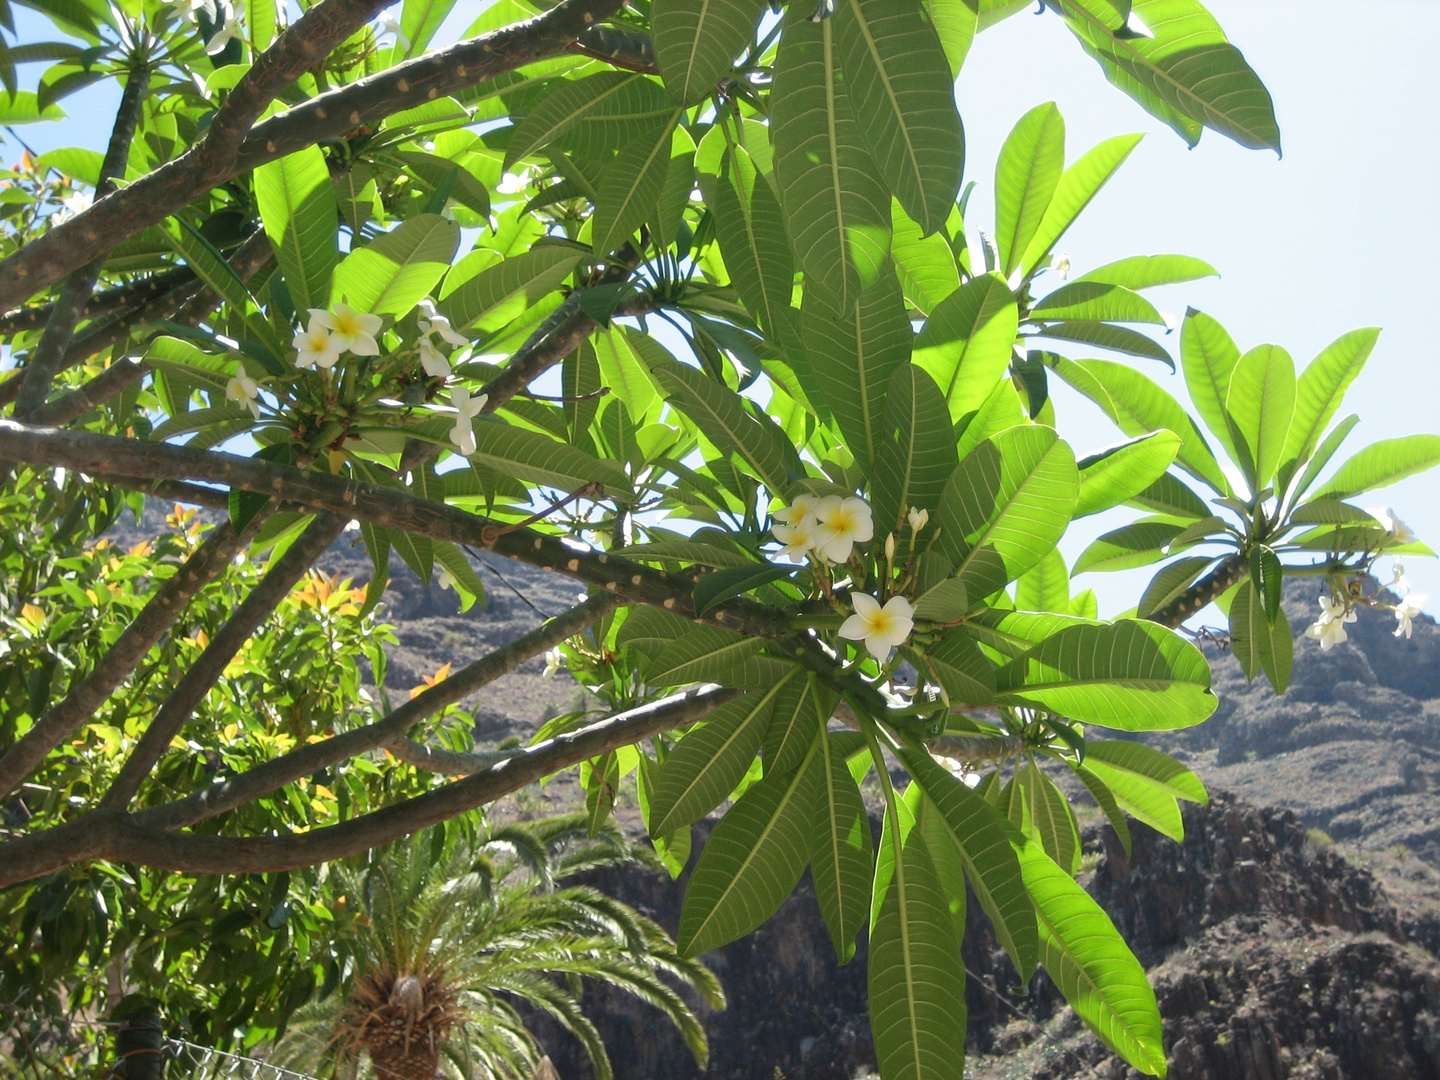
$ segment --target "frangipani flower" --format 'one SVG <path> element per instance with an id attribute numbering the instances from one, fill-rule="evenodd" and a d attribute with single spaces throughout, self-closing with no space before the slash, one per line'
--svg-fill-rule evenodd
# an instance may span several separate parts
<path id="1" fill-rule="evenodd" d="M 796 525 L 775 524 L 772 527 L 772 533 L 784 546 L 777 554 L 798 561 L 803 561 L 812 548 L 816 526 L 813 521 L 803 519 Z"/>
<path id="2" fill-rule="evenodd" d="M 1357 618 L 1356 613 L 1343 603 L 1337 604 L 1328 596 L 1321 596 L 1319 600 L 1322 612 L 1318 620 L 1306 629 L 1306 635 L 1319 641 L 1322 652 L 1327 652 L 1336 645 L 1349 640 L 1343 624 L 1354 623 Z"/>
<path id="3" fill-rule="evenodd" d="M 467 388 L 457 386 L 451 389 L 451 401 L 458 414 L 451 432 L 451 439 L 464 457 L 475 453 L 476 447 L 472 425 L 472 418 L 478 416 L 488 401 L 488 394 L 482 394 L 472 399 Z"/>
<path id="4" fill-rule="evenodd" d="M 258 397 L 258 383 L 247 374 L 242 361 L 237 361 L 237 373 L 226 382 L 226 399 L 242 404 L 249 409 L 256 420 L 260 419 L 260 407 Z"/>
<path id="5" fill-rule="evenodd" d="M 226 4 L 216 12 L 223 11 L 223 24 L 206 45 L 205 52 L 210 56 L 216 56 L 226 48 L 230 41 L 243 41 L 242 33 L 237 16 L 233 8 Z"/>
<path id="6" fill-rule="evenodd" d="M 463 348 L 469 344 L 468 339 L 454 331 L 448 318 L 438 313 L 433 303 L 427 299 L 418 304 L 421 315 L 417 322 L 417 327 L 422 334 L 438 334 L 441 339 L 456 348 Z"/>
<path id="7" fill-rule="evenodd" d="M 1398 546 L 1415 542 L 1417 538 L 1413 530 L 1394 513 L 1393 509 L 1387 508 L 1367 508 L 1367 512 L 1371 514 L 1386 530 L 1391 544 Z"/>
<path id="8" fill-rule="evenodd" d="M 564 667 L 564 657 L 559 646 L 545 652 L 546 666 L 542 674 L 542 678 L 553 678 L 556 673 Z"/>
<path id="9" fill-rule="evenodd" d="M 78 191 L 61 201 L 61 209 L 57 211 L 55 220 L 57 224 L 77 215 L 90 208 L 93 203 L 93 195 L 88 192 Z"/>
<path id="10" fill-rule="evenodd" d="M 850 598 L 855 611 L 842 625 L 839 632 L 841 637 L 851 640 L 863 641 L 868 652 L 877 660 L 882 662 L 887 659 L 892 649 L 904 643 L 913 629 L 913 609 L 908 600 L 899 596 L 893 597 L 882 607 L 875 598 L 863 593 L 853 593 Z"/>
<path id="11" fill-rule="evenodd" d="M 1401 559 L 1394 559 L 1393 578 L 1388 587 L 1401 596 L 1406 596 L 1412 591 L 1406 575 L 1404 566 Z"/>
<path id="12" fill-rule="evenodd" d="M 843 563 L 850 559 L 854 543 L 870 541 L 874 534 L 873 523 L 870 506 L 864 499 L 853 496 L 845 497 L 831 495 L 823 497 L 815 506 L 814 514 L 817 525 L 813 546 L 815 550 L 830 562 Z"/>
<path id="13" fill-rule="evenodd" d="M 377 21 L 375 28 L 376 39 L 388 35 L 393 36 L 397 45 L 406 49 L 410 47 L 410 39 L 402 33 L 400 25 L 396 18 L 387 11 Z"/>
<path id="14" fill-rule="evenodd" d="M 1403 636 L 1408 639 L 1412 636 L 1413 628 L 1412 622 L 1414 618 L 1422 613 L 1423 602 L 1428 598 L 1425 594 L 1412 594 L 1406 596 L 1394 610 L 1398 624 L 1394 634 L 1397 638 Z"/>
<path id="15" fill-rule="evenodd" d="M 383 321 L 379 316 L 355 311 L 343 303 L 336 303 L 332 312 L 319 309 L 309 309 L 312 319 L 331 331 L 331 340 L 339 351 L 347 350 L 359 356 L 376 356 L 381 351 L 374 335 L 380 331 Z"/>
<path id="16" fill-rule="evenodd" d="M 773 516 L 778 521 L 787 526 L 797 526 L 813 517 L 814 510 L 819 500 L 817 496 L 810 494 L 803 494 L 798 496 L 787 506 L 775 512 Z"/>
<path id="17" fill-rule="evenodd" d="M 429 377 L 446 378 L 450 375 L 452 370 L 448 358 L 438 350 L 427 335 L 419 339 L 418 348 L 422 368 Z"/>
<path id="18" fill-rule="evenodd" d="M 518 173 L 505 173 L 496 188 L 497 193 L 505 195 L 522 195 L 533 179 L 533 175 L 530 169 L 523 169 Z"/>
<path id="19" fill-rule="evenodd" d="M 908 523 L 913 532 L 917 533 L 925 527 L 929 519 L 929 513 L 927 509 L 922 508 L 918 508 L 911 506 L 909 510 L 907 516 Z"/>
<path id="20" fill-rule="evenodd" d="M 330 332 L 313 312 L 308 327 L 294 336 L 292 346 L 298 350 L 294 365 L 298 368 L 330 368 L 339 360 L 340 347 L 335 341 Z"/>
<path id="21" fill-rule="evenodd" d="M 446 589 L 457 590 L 457 581 L 454 575 L 448 569 L 442 568 L 437 577 L 437 584 L 442 589 Z"/>

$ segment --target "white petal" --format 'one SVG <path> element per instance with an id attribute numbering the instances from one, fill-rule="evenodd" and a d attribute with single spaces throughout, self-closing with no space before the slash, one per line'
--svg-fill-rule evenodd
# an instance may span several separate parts
<path id="1" fill-rule="evenodd" d="M 855 614 L 848 617 L 840 627 L 839 634 L 842 638 L 850 640 L 860 640 L 866 638 L 869 628 L 869 624 L 865 617 L 859 614 Z"/>
<path id="2" fill-rule="evenodd" d="M 851 594 L 850 598 L 852 606 L 857 615 L 861 615 L 870 620 L 874 619 L 883 609 L 875 598 L 865 593 L 856 592 Z"/>

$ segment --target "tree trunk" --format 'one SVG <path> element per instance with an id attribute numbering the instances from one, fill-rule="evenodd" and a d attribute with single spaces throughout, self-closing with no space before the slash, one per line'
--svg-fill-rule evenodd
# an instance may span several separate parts
<path id="1" fill-rule="evenodd" d="M 164 1080 L 165 1064 L 163 1049 L 163 1028 L 160 1016 L 154 1012 L 137 1011 L 123 1017 L 116 1031 L 116 1063 L 110 1075 L 110 1080 Z"/>

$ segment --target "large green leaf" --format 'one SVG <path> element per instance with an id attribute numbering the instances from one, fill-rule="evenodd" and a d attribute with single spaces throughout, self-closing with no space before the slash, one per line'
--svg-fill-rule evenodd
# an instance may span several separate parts
<path id="1" fill-rule="evenodd" d="M 651 667 L 645 673 L 646 681 L 652 686 L 674 686 L 703 681 L 721 681 L 731 669 L 757 655 L 763 643 L 760 639 L 747 637 L 710 626 L 696 626 L 664 648 Z"/>
<path id="2" fill-rule="evenodd" d="M 831 305 L 844 304 L 877 280 L 890 248 L 890 197 L 852 114 L 845 86 L 838 80 L 834 19 L 811 22 L 799 5 L 792 5 L 787 14 L 777 58 L 775 81 L 771 96 L 775 172 L 794 248 L 805 276 L 807 297 L 816 286 L 826 292 Z"/>
<path id="3" fill-rule="evenodd" d="M 923 234 L 922 229 L 907 216 L 898 201 L 892 201 L 892 255 L 905 297 L 923 315 L 929 316 L 944 299 L 960 287 L 959 271 L 954 251 L 942 233 Z M 956 7 L 965 8 L 965 0 L 952 0 Z"/>
<path id="4" fill-rule="evenodd" d="M 632 492 L 630 479 L 617 463 L 599 458 L 542 434 L 513 426 L 494 419 L 477 419 L 472 426 L 477 449 L 470 459 L 527 481 L 572 491 L 594 482 L 602 483 L 609 494 L 624 497 Z"/>
<path id="5" fill-rule="evenodd" d="M 972 888 L 995 929 L 998 940 L 1007 951 L 1023 983 L 1028 981 L 1035 967 L 1039 949 L 1035 913 L 1024 886 L 1016 854 L 1009 841 L 1004 822 L 985 799 L 951 775 L 922 749 L 903 748 L 898 753 L 907 770 L 940 812 L 960 852 Z"/>
<path id="6" fill-rule="evenodd" d="M 996 243 L 1001 269 L 1007 279 L 1021 263 L 1022 257 L 1039 230 L 1064 171 L 1065 124 L 1055 102 L 1047 102 L 1031 110 L 1015 125 L 1002 146 L 995 171 Z"/>
<path id="7" fill-rule="evenodd" d="M 1202 653 L 1174 632 L 1152 623 L 1124 619 L 1113 624 L 1071 626 L 1051 635 L 999 670 L 996 683 L 1001 699 L 1046 708 L 1077 721 L 1131 731 L 1176 729 L 1201 722 L 1215 709 L 1216 699 L 1210 691 L 1210 669 Z"/>
<path id="8" fill-rule="evenodd" d="M 964 137 L 944 50 L 933 24 L 920 6 L 908 0 L 840 0 L 834 17 L 847 94 L 876 164 L 909 216 L 928 234 L 943 227 L 958 196 L 964 161 Z"/>
<path id="9" fill-rule="evenodd" d="M 748 789 L 711 833 L 686 889 L 680 920 L 678 944 L 683 956 L 692 956 L 740 938 L 766 921 L 795 887 L 809 858 L 812 832 L 810 826 L 819 789 L 810 768 L 818 753 L 818 739 L 803 765 L 785 775 L 768 775 Z"/>
<path id="10" fill-rule="evenodd" d="M 802 679 L 788 683 L 777 699 L 771 724 L 766 733 L 762 749 L 766 772 L 772 773 L 788 772 L 802 761 L 813 743 L 816 731 L 824 728 L 833 712 L 837 697 L 832 690 L 820 683 L 818 677 L 812 672 Z"/>
<path id="11" fill-rule="evenodd" d="M 789 465 L 776 444 L 760 426 L 769 420 L 759 420 L 747 412 L 738 394 L 696 369 L 656 355 L 646 355 L 651 372 L 666 390 L 669 398 L 723 453 L 740 456 L 773 494 L 783 493 L 789 487 Z"/>
<path id="12" fill-rule="evenodd" d="M 1137 617 L 1145 618 L 1182 597 L 1199 576 L 1215 561 L 1211 557 L 1192 556 L 1175 560 L 1159 570 L 1150 581 L 1141 597 L 1136 610 Z"/>
<path id="13" fill-rule="evenodd" d="M 1101 907 L 1033 841 L 1020 848 L 1020 864 L 1027 889 L 1036 907 L 1039 922 L 1042 964 L 1081 1019 L 1134 1067 L 1149 1075 L 1164 1076 L 1166 1071 L 1161 1022 L 1155 997 L 1141 966 Z"/>
<path id="14" fill-rule="evenodd" d="M 964 994 L 965 974 L 951 913 L 921 830 L 913 827 L 903 839 L 892 835 L 886 838 L 899 849 L 891 879 L 872 932 L 869 947 L 868 993 L 870 1017 L 878 1064 L 886 1080 L 962 1080 L 964 1071 L 963 1039 L 957 1041 L 955 1033 L 964 1031 L 967 1019 Z"/>
<path id="15" fill-rule="evenodd" d="M 956 940 L 963 943 L 967 922 L 967 888 L 964 855 L 935 803 L 924 794 L 919 784 L 913 784 L 906 792 L 906 799 L 916 795 L 915 828 L 921 832 L 935 867 Z"/>
<path id="16" fill-rule="evenodd" d="M 180 254 L 197 277 L 228 303 L 232 312 L 244 319 L 245 333 L 263 346 L 270 354 L 266 367 L 271 375 L 289 374 L 288 366 L 281 362 L 288 353 L 278 334 L 261 312 L 259 303 L 222 253 L 205 238 L 200 231 L 183 218 L 176 217 L 165 223 L 160 231 L 173 250 Z"/>
<path id="17" fill-rule="evenodd" d="M 63 119 L 67 114 L 63 108 L 51 101 L 41 109 L 37 95 L 34 91 L 16 90 L 0 96 L 0 124 L 14 125 Z"/>
<path id="18" fill-rule="evenodd" d="M 927 0 L 926 11 L 933 22 L 948 63 L 952 80 L 958 76 L 978 28 L 978 0 Z"/>
<path id="19" fill-rule="evenodd" d="M 592 223 L 595 252 L 608 253 L 623 245 L 636 230 L 656 212 L 670 164 L 674 128 L 681 114 L 677 108 L 666 122 L 640 136 L 625 147 L 606 168 L 598 186 Z"/>
<path id="20" fill-rule="evenodd" d="M 748 310 L 774 340 L 793 325 L 795 314 L 791 302 L 794 285 L 794 259 L 786 230 L 783 212 L 769 182 L 764 179 L 747 150 L 730 142 L 726 126 L 716 126 L 702 141 L 707 145 L 712 139 L 721 142 L 724 148 L 715 156 L 718 172 L 700 171 L 699 183 L 714 216 L 716 235 L 733 286 Z"/>
<path id="21" fill-rule="evenodd" d="M 1296 400 L 1296 382 L 1293 360 L 1283 348 L 1271 345 L 1261 345 L 1245 353 L 1237 363 L 1232 373 L 1226 403 L 1226 414 L 1234 425 L 1233 433 L 1240 464 L 1250 478 L 1253 492 L 1267 487 L 1279 466 L 1293 417 Z"/>
<path id="22" fill-rule="evenodd" d="M 1042 324 L 1035 332 L 1034 336 L 1082 343 L 1110 351 L 1157 360 L 1174 370 L 1174 362 L 1167 350 L 1146 335 L 1127 327 L 1093 320 L 1069 320 Z"/>
<path id="23" fill-rule="evenodd" d="M 987 274 L 976 276 L 945 298 L 933 312 L 914 343 L 914 362 L 932 376 L 947 400 L 952 421 L 957 424 L 981 407 L 1009 366 L 1018 328 L 1018 308 L 1013 294 L 1000 274 Z"/>
<path id="24" fill-rule="evenodd" d="M 1178 402 L 1152 380 L 1129 367 L 1112 361 L 1096 360 L 1074 361 L 1056 357 L 1053 366 L 1062 379 L 1098 405 L 1126 435 L 1134 437 L 1167 428 L 1181 437 L 1177 460 L 1181 466 L 1221 494 L 1229 494 L 1229 486 L 1203 435 Z"/>
<path id="25" fill-rule="evenodd" d="M 400 318 L 412 310 L 434 287 L 449 267 L 459 242 L 459 228 L 455 223 L 437 214 L 421 214 L 407 220 L 390 232 L 382 234 L 365 246 L 352 250 L 335 269 L 331 293 L 357 310 Z"/>
<path id="26" fill-rule="evenodd" d="M 707 97 L 753 37 L 756 24 L 766 5 L 756 0 L 656 0 L 651 9 L 651 27 L 656 57 L 666 86 L 676 102 L 686 107 L 696 105 Z"/>
<path id="27" fill-rule="evenodd" d="M 802 307 L 802 324 L 808 363 L 853 456 L 867 475 L 884 440 L 883 418 L 890 379 L 897 368 L 906 363 L 910 354 L 912 333 L 897 279 L 888 262 L 875 284 L 840 307 L 832 308 L 819 291 L 806 290 Z"/>
<path id="28" fill-rule="evenodd" d="M 1342 401 L 1345 393 L 1363 368 L 1378 339 L 1379 328 L 1367 328 L 1348 332 L 1328 346 L 1307 366 L 1298 379 L 1295 413 L 1282 455 L 1282 462 L 1303 462 L 1310 456 Z"/>
<path id="29" fill-rule="evenodd" d="M 778 693 L 798 671 L 767 692 L 747 694 L 716 709 L 698 726 L 681 738 L 658 769 L 650 795 L 650 834 L 664 836 L 705 816 L 727 797 L 750 767 L 762 743 Z"/>
<path id="30" fill-rule="evenodd" d="M 1193 144 L 1199 140 L 1199 124 L 1210 127 L 1248 147 L 1280 150 L 1280 136 L 1269 93 L 1237 48 L 1230 44 L 1216 21 L 1197 0 L 1134 0 L 1133 10 L 1151 34 L 1116 35 L 1111 0 L 1061 0 L 1060 6 L 1070 27 L 1086 51 L 1099 62 L 1108 79 Z"/>
<path id="31" fill-rule="evenodd" d="M 1094 281 L 1075 281 L 1062 287 L 1042 298 L 1031 311 L 1031 318 L 1038 320 L 1069 320 L 1141 323 L 1164 325 L 1165 320 L 1149 301 L 1126 287 Z"/>
<path id="32" fill-rule="evenodd" d="M 995 701 L 995 667 L 969 636 L 958 630 L 947 633 L 942 641 L 914 658 L 917 667 L 926 671 L 943 689 L 951 706 L 983 707 Z M 931 593 L 961 584 L 958 579 L 949 579 Z M 923 619 L 928 613 L 917 605 L 916 616 Z"/>
<path id="33" fill-rule="evenodd" d="M 957 464 L 954 434 L 945 400 L 932 378 L 916 365 L 904 362 L 896 367 L 889 381 L 882 430 L 882 442 L 874 463 L 871 494 L 878 533 L 899 532 L 911 506 L 936 511 L 946 483 Z"/>
<path id="34" fill-rule="evenodd" d="M 1075 575 L 1091 571 L 1111 572 L 1148 565 L 1187 545 L 1177 544 L 1177 540 L 1187 528 L 1169 521 L 1141 520 L 1102 534 L 1089 544 L 1077 558 L 1072 570 Z"/>
<path id="35" fill-rule="evenodd" d="M 1030 568 L 1059 540 L 1069 522 L 1078 489 L 1078 473 L 1071 448 L 1046 426 L 1013 427 L 982 443 L 961 462 L 946 487 L 938 517 L 940 536 L 936 549 L 950 558 L 973 603 L 991 594 Z"/>
<path id="36" fill-rule="evenodd" d="M 857 934 L 868 913 L 874 857 L 869 817 L 858 788 L 849 771 L 837 733 L 831 734 L 816 726 L 812 738 L 818 745 L 818 756 L 814 766 L 820 788 L 809 828 L 811 865 L 817 901 L 841 964 L 854 957 Z"/>
<path id="37" fill-rule="evenodd" d="M 325 157 L 318 147 L 312 146 L 261 165 L 254 170 L 255 199 L 266 235 L 275 251 L 276 259 L 297 311 L 328 306 L 331 276 L 338 260 L 338 210 Z"/>
<path id="38" fill-rule="evenodd" d="M 1087 741 L 1085 763 L 1109 788 L 1120 807 L 1133 816 L 1180 843 L 1184 837 L 1183 820 L 1176 800 L 1180 799 L 1208 805 L 1208 796 L 1199 778 L 1187 768 L 1166 754 L 1140 743 L 1125 741 Z"/>
<path id="39" fill-rule="evenodd" d="M 1050 253 L 1060 238 L 1129 155 L 1143 136 L 1135 134 L 1114 137 L 1099 144 L 1075 161 L 1061 176 L 1039 225 L 1026 247 L 1020 266 L 1026 274 L 1032 273 Z"/>
<path id="40" fill-rule="evenodd" d="M 1241 583 L 1230 603 L 1229 624 L 1232 650 L 1248 680 L 1253 680 L 1262 670 L 1267 673 L 1276 692 L 1283 693 L 1287 688 L 1293 664 L 1293 633 L 1283 609 L 1276 611 L 1274 619 L 1270 618 L 1263 600 L 1253 581 L 1248 579 Z"/>
<path id="41" fill-rule="evenodd" d="M 1211 265 L 1197 258 L 1181 255 L 1153 255 L 1128 257 L 1102 266 L 1072 279 L 1072 283 L 1093 282 L 1120 286 L 1133 290 L 1191 281 L 1210 276 L 1218 276 L 1219 272 Z"/>
<path id="42" fill-rule="evenodd" d="M 1039 841 L 1046 853 L 1063 869 L 1073 875 L 1078 872 L 1080 861 L 1080 837 L 1077 823 L 1065 796 L 1031 758 L 1017 771 L 1016 781 L 1023 789 L 1030 834 Z"/>
<path id="43" fill-rule="evenodd" d="M 402 8 L 400 22 L 400 33 L 408 44 L 404 48 L 403 57 L 407 59 L 424 53 L 427 46 L 455 5 L 455 0 L 405 0 Z M 258 12 L 258 6 L 253 9 Z"/>
<path id="44" fill-rule="evenodd" d="M 1372 444 L 1349 458 L 1315 494 L 1313 498 L 1331 497 L 1343 499 L 1394 483 L 1440 464 L 1440 435 L 1419 434 L 1383 440 Z"/>
<path id="45" fill-rule="evenodd" d="M 1103 511 L 1127 502 L 1147 489 L 1166 473 L 1180 447 L 1180 438 L 1171 431 L 1158 431 L 1106 449 L 1078 462 L 1080 483 L 1076 507 L 1071 518 L 1078 518 Z"/>
<path id="46" fill-rule="evenodd" d="M 675 106 L 661 84 L 645 75 L 621 71 L 604 71 L 576 80 L 560 80 L 517 124 L 509 140 L 504 165 L 508 171 L 515 163 L 563 137 L 566 146 L 585 157 L 598 157 L 607 149 L 618 150 L 670 115 Z"/>
<path id="47" fill-rule="evenodd" d="M 1182 325 L 1180 349 L 1182 368 L 1190 397 L 1204 423 L 1234 461 L 1239 463 L 1241 457 L 1235 445 L 1225 409 L 1233 373 L 1241 352 L 1225 328 L 1215 318 L 1189 307 Z"/>
<path id="48" fill-rule="evenodd" d="M 467 278 L 458 277 L 454 271 L 447 275 L 441 294 L 441 308 L 456 328 L 469 326 L 513 297 L 527 308 L 558 287 L 583 257 L 583 252 L 564 245 L 543 243 L 488 267 Z"/>

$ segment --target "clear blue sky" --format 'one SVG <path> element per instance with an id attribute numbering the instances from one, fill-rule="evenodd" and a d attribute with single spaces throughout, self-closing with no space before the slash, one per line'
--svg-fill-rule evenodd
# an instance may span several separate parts
<path id="1" fill-rule="evenodd" d="M 1440 369 L 1434 353 L 1434 298 L 1440 294 L 1440 207 L 1434 193 L 1440 155 L 1430 128 L 1440 77 L 1432 52 L 1440 37 L 1440 5 L 1427 0 L 1368 0 L 1359 21 L 1357 4 L 1335 0 L 1212 0 L 1209 7 L 1273 92 L 1285 155 L 1242 149 L 1210 131 L 1193 151 L 1107 83 L 1055 15 L 1020 14 L 979 36 L 957 88 L 968 137 L 968 177 L 980 181 L 970 215 L 973 228 L 990 228 L 992 162 L 1010 126 L 1031 106 L 1054 99 L 1066 117 L 1070 158 L 1107 136 L 1138 130 L 1151 133 L 1064 243 L 1077 273 L 1126 255 L 1175 252 L 1204 257 L 1223 277 L 1157 291 L 1157 306 L 1179 315 L 1190 304 L 1221 319 L 1243 349 L 1267 341 L 1285 346 L 1302 366 L 1337 335 L 1361 325 L 1384 327 L 1379 346 L 1346 405 L 1365 419 L 1351 436 L 1350 450 L 1381 437 L 1440 429 Z M 113 107 L 109 94 L 88 94 L 69 99 L 70 122 L 17 129 L 39 149 L 79 143 L 102 149 Z M 1359 500 L 1366 505 L 1391 505 L 1433 546 L 1440 547 L 1440 475 L 1429 474 Z M 1088 404 L 1062 387 L 1056 389 L 1062 433 L 1082 452 L 1115 441 L 1118 433 Z M 1142 569 L 1119 575 L 1084 575 L 1075 587 L 1096 587 L 1104 613 L 1132 606 L 1150 574 Z M 1407 570 L 1417 589 L 1440 601 L 1440 561 L 1411 559 Z M 1072 558 L 1098 530 L 1119 525 L 1134 515 L 1122 512 L 1086 520 L 1064 547 Z M 1180 379 L 1151 364 L 1148 371 L 1181 396 Z"/>

